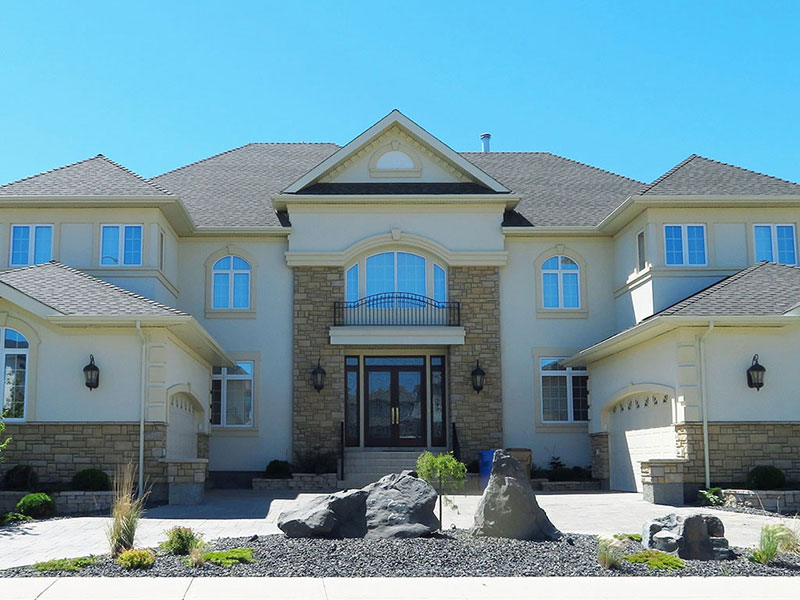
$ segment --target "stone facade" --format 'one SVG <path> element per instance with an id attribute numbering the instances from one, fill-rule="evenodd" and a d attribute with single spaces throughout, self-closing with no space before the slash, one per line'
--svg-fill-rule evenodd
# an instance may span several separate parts
<path id="1" fill-rule="evenodd" d="M 332 324 L 333 301 L 343 299 L 344 273 L 340 267 L 297 267 L 293 269 L 294 287 L 293 338 L 293 453 L 295 457 L 312 451 L 339 452 L 340 444 L 340 423 L 344 418 L 344 347 L 330 345 L 329 328 Z M 314 388 L 311 381 L 311 372 L 317 365 L 318 360 L 327 373 L 324 388 L 318 393 Z"/>
<path id="2" fill-rule="evenodd" d="M 609 449 L 609 437 L 607 432 L 590 433 L 591 461 L 591 466 L 592 476 L 594 480 L 600 480 L 602 489 L 608 489 L 610 476 Z"/>
<path id="3" fill-rule="evenodd" d="M 647 461 L 641 461 L 640 468 L 644 500 L 656 504 L 676 505 L 684 502 L 684 469 L 688 461 L 684 459 L 652 459 Z"/>
<path id="4" fill-rule="evenodd" d="M 502 403 L 499 280 L 499 267 L 451 267 L 448 271 L 449 283 L 448 300 L 461 302 L 461 321 L 466 331 L 465 344 L 450 346 L 448 375 L 450 406 L 450 421 L 456 424 L 461 451 L 461 458 L 466 462 L 478 459 L 478 451 L 503 448 L 503 408 Z M 472 389 L 471 374 L 478 359 L 486 375 L 484 389 L 478 394 Z"/>
<path id="5" fill-rule="evenodd" d="M 197 435 L 197 458 L 208 459 L 210 451 L 210 434 L 200 432 Z"/>
<path id="6" fill-rule="evenodd" d="M 331 473 L 318 474 L 314 473 L 294 473 L 291 478 L 276 479 L 264 478 L 254 478 L 252 481 L 252 486 L 254 490 L 294 490 L 301 491 L 332 490 L 337 488 L 337 473 Z"/>
<path id="7" fill-rule="evenodd" d="M 6 423 L 6 434 L 13 440 L 3 453 L 3 472 L 19 463 L 34 466 L 41 484 L 59 484 L 68 483 L 77 471 L 88 468 L 98 468 L 113 476 L 117 468 L 130 463 L 138 466 L 139 436 L 139 423 L 134 423 Z M 150 499 L 161 500 L 166 498 L 166 467 L 160 460 L 166 452 L 166 423 L 147 423 L 145 427 L 145 478 L 153 487 Z"/>
<path id="8" fill-rule="evenodd" d="M 96 512 L 108 513 L 113 500 L 113 491 L 63 491 L 49 494 L 54 501 L 57 515 L 97 513 Z M 19 500 L 30 492 L 26 491 L 0 491 L 0 513 L 14 511 Z"/>
<path id="9" fill-rule="evenodd" d="M 800 512 L 800 490 L 757 490 L 723 489 L 721 493 L 726 505 L 731 506 L 741 506 L 788 514 Z"/>
<path id="10" fill-rule="evenodd" d="M 208 460 L 204 458 L 164 461 L 166 466 L 169 500 L 169 504 L 190 505 L 198 504 L 203 501 L 205 484 L 208 468 Z"/>

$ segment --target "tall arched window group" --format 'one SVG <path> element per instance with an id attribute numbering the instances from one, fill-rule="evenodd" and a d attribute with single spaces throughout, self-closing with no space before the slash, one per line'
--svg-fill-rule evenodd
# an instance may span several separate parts
<path id="1" fill-rule="evenodd" d="M 439 302 L 445 302 L 447 297 L 447 279 L 444 267 L 423 256 L 407 252 L 393 251 L 375 254 L 353 264 L 346 270 L 346 300 L 350 302 L 358 301 L 362 297 L 385 293 L 399 292 L 429 297 Z"/>

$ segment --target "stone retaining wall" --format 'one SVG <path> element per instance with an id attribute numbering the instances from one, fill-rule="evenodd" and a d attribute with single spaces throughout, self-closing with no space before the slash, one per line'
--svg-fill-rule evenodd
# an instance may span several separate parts
<path id="1" fill-rule="evenodd" d="M 546 481 L 541 483 L 541 491 L 546 492 L 571 492 L 596 491 L 601 489 L 601 485 L 599 481 L 591 480 L 586 481 Z"/>
<path id="2" fill-rule="evenodd" d="M 685 459 L 653 459 L 646 461 L 642 461 L 640 466 L 644 500 L 656 504 L 664 504 L 669 505 L 682 504 L 684 500 L 684 470 L 689 461 Z"/>
<path id="3" fill-rule="evenodd" d="M 800 511 L 800 490 L 754 490 L 732 489 L 723 489 L 721 493 L 726 505 L 741 506 L 782 513 L 795 513 Z"/>
<path id="4" fill-rule="evenodd" d="M 323 474 L 305 473 L 294 473 L 291 478 L 276 479 L 272 478 L 254 478 L 252 481 L 252 486 L 254 490 L 286 490 L 284 489 L 303 491 L 330 490 L 336 489 L 337 485 L 337 475 L 334 473 Z"/>
<path id="5" fill-rule="evenodd" d="M 162 462 L 166 465 L 168 489 L 169 504 L 192 505 L 201 503 L 204 498 L 205 483 L 208 467 L 208 460 L 203 458 L 195 459 L 166 459 Z"/>
<path id="6" fill-rule="evenodd" d="M 60 515 L 90 513 L 100 511 L 109 513 L 113 499 L 113 492 L 109 491 L 62 491 L 49 494 L 56 506 L 56 513 Z M 0 491 L 0 513 L 13 512 L 19 500 L 30 492 L 26 491 Z"/>

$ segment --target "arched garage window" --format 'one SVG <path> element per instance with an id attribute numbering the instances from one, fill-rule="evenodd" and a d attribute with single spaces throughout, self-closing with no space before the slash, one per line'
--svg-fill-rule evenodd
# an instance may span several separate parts
<path id="1" fill-rule="evenodd" d="M 212 268 L 213 285 L 212 298 L 212 309 L 250 309 L 250 292 L 251 268 L 248 262 L 241 257 L 230 255 L 221 258 L 215 262 Z"/>
<path id="2" fill-rule="evenodd" d="M 371 296 L 382 293 L 401 292 L 430 297 L 441 303 L 447 300 L 447 280 L 445 268 L 422 256 L 407 252 L 384 252 L 366 257 L 363 261 L 357 262 L 347 269 L 346 280 L 346 301 L 355 301 L 364 296 Z M 360 281 L 360 273 L 363 269 L 364 281 Z"/>
<path id="3" fill-rule="evenodd" d="M 2 392 L 2 417 L 7 420 L 21 420 L 25 418 L 25 403 L 29 346 L 27 339 L 21 333 L 9 328 L 4 328 L 0 330 L 2 338 L 3 387 Z"/>
<path id="4" fill-rule="evenodd" d="M 567 256 L 560 255 L 551 257 L 542 264 L 542 306 L 546 309 L 580 309 L 580 287 L 579 267 L 577 263 Z"/>

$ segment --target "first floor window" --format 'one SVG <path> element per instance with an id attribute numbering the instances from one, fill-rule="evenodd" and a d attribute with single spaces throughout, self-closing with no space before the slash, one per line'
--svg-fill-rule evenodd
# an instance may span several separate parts
<path id="1" fill-rule="evenodd" d="M 790 224 L 782 225 L 760 224 L 754 226 L 754 240 L 755 262 L 763 261 L 776 262 L 789 265 L 796 265 L 795 226 Z"/>
<path id="2" fill-rule="evenodd" d="M 212 268 L 212 283 L 213 287 L 212 296 L 212 309 L 250 309 L 250 286 L 251 268 L 249 263 L 241 257 L 235 256 L 226 256 L 216 261 Z"/>
<path id="3" fill-rule="evenodd" d="M 211 424 L 224 427 L 250 427 L 254 426 L 253 409 L 253 379 L 254 363 L 247 361 L 237 363 L 235 367 L 214 367 L 212 378 Z"/>
<path id="4" fill-rule="evenodd" d="M 665 263 L 670 266 L 687 265 L 706 265 L 705 225 L 664 225 L 665 243 Z"/>
<path id="5" fill-rule="evenodd" d="M 142 239 L 143 229 L 141 225 L 101 225 L 101 252 L 100 265 L 106 265 L 117 266 L 121 265 L 138 266 L 142 264 Z"/>
<path id="6" fill-rule="evenodd" d="M 588 407 L 588 378 L 585 368 L 566 367 L 561 364 L 562 358 L 541 358 L 540 363 L 541 395 L 542 405 L 542 422 L 585 422 L 589 420 Z"/>
<path id="7" fill-rule="evenodd" d="M 52 259 L 52 233 L 53 229 L 51 225 L 12 225 L 10 259 L 8 263 L 12 266 L 20 266 L 45 263 Z"/>
<path id="8" fill-rule="evenodd" d="M 2 418 L 8 420 L 21 420 L 25 418 L 25 404 L 29 347 L 28 342 L 24 336 L 13 329 L 3 328 L 0 332 L 2 340 L 3 387 L 2 392 Z"/>
<path id="9" fill-rule="evenodd" d="M 553 256 L 544 262 L 541 267 L 542 275 L 542 306 L 546 309 L 580 309 L 580 299 L 579 266 L 575 261 L 566 256 Z"/>

